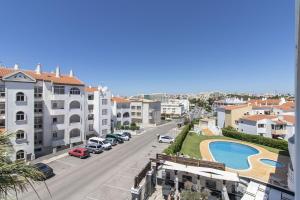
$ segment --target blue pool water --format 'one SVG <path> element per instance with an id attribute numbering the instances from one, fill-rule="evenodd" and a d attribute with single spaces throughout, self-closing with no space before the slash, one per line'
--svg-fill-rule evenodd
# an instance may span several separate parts
<path id="1" fill-rule="evenodd" d="M 261 159 L 259 160 L 265 164 L 270 165 L 274 167 L 280 167 L 278 168 L 283 167 L 284 167 L 284 164 L 273 160 L 267 159 Z"/>
<path id="2" fill-rule="evenodd" d="M 247 145 L 242 144 L 233 142 L 218 141 L 216 142 L 212 142 L 209 144 L 209 148 L 214 158 L 217 162 L 224 163 L 226 167 L 233 168 L 231 169 L 244 170 L 249 168 L 249 166 L 248 157 L 255 154 L 259 153 L 260 152 L 256 149 Z"/>

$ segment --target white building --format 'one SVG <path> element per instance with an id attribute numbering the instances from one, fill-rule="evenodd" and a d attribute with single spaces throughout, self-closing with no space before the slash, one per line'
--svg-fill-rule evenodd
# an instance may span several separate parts
<path id="1" fill-rule="evenodd" d="M 33 159 L 38 155 L 44 154 L 63 147 L 84 141 L 84 125 L 85 127 L 84 112 L 85 101 L 84 94 L 84 83 L 74 77 L 72 71 L 67 75 L 60 74 L 60 70 L 58 66 L 55 73 L 50 73 L 42 72 L 41 65 L 38 64 L 35 71 L 21 70 L 17 64 L 12 68 L 0 68 L 0 88 L 1 107 L 0 126 L 8 132 L 15 132 L 16 136 L 12 141 L 15 152 L 12 156 L 12 160 L 19 159 L 24 159 L 29 160 Z"/>
<path id="2" fill-rule="evenodd" d="M 120 126 L 124 125 L 125 126 L 129 126 L 131 123 L 131 107 L 130 109 L 131 102 L 128 100 L 124 98 L 118 97 L 112 97 L 112 102 L 111 106 L 112 110 L 112 119 L 114 124 L 112 125 L 116 126 Z"/>
<path id="3" fill-rule="evenodd" d="M 183 115 L 184 111 L 184 106 L 178 101 L 169 100 L 169 101 L 165 103 L 161 103 L 161 114 L 162 114 L 168 117 L 178 117 Z"/>
<path id="4" fill-rule="evenodd" d="M 294 117 L 292 116 L 286 116 L 264 115 L 250 115 L 244 117 L 239 120 L 238 129 L 238 131 L 249 134 L 258 135 L 271 138 L 276 138 L 278 137 L 286 139 L 286 140 L 293 135 L 294 131 Z"/>
<path id="5" fill-rule="evenodd" d="M 133 122 L 142 127 L 154 126 L 160 123 L 161 121 L 161 103 L 160 101 L 156 101 L 143 99 L 130 99 L 131 103 L 131 114 L 132 122 Z"/>
<path id="6" fill-rule="evenodd" d="M 92 87 L 90 86 L 86 88 L 85 87 L 87 105 L 86 106 L 86 134 L 89 135 L 105 136 L 107 134 L 111 133 L 111 120 L 112 116 L 111 111 L 111 91 L 106 87 Z"/>

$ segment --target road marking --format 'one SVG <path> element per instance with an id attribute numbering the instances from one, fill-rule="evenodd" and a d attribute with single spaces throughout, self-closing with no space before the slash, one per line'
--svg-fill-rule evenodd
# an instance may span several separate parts
<path id="1" fill-rule="evenodd" d="M 48 164 L 49 163 L 59 159 L 67 156 L 68 154 L 69 153 L 65 153 L 60 155 L 47 159 L 42 161 L 42 163 Z"/>
<path id="2" fill-rule="evenodd" d="M 103 184 L 103 186 L 105 186 L 116 189 L 123 191 L 126 191 L 127 192 L 131 190 L 123 188 L 116 186 L 109 185 L 107 184 Z"/>
<path id="3" fill-rule="evenodd" d="M 87 196 L 86 198 L 92 200 L 100 200 L 92 197 L 91 197 Z"/>

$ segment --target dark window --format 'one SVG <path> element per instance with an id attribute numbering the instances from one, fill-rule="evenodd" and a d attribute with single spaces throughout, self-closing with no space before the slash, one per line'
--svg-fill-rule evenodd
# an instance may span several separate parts
<path id="1" fill-rule="evenodd" d="M 65 86 L 56 85 L 52 87 L 54 88 L 54 94 L 65 94 Z"/>
<path id="2" fill-rule="evenodd" d="M 24 102 L 25 100 L 25 96 L 23 92 L 18 92 L 16 95 L 16 101 L 19 102 Z"/>
<path id="3" fill-rule="evenodd" d="M 19 121 L 25 120 L 25 116 L 24 112 L 20 111 L 16 113 L 16 120 Z"/>
<path id="4" fill-rule="evenodd" d="M 71 88 L 70 90 L 70 94 L 73 95 L 80 95 L 80 89 L 73 87 L 75 88 Z"/>

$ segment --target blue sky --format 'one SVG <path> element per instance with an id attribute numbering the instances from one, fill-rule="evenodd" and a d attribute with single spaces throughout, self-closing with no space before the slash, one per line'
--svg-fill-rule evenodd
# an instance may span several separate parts
<path id="1" fill-rule="evenodd" d="M 295 37 L 294 16 L 294 0 L 188 0 L 153 0 L 149 1 L 115 0 L 98 0 L 80 1 L 76 0 L 38 1 L 17 1 L 9 0 L 0 2 L 0 61 L 4 64 L 10 66 L 16 63 L 20 63 L 21 68 L 34 68 L 37 63 L 43 63 L 43 70 L 50 71 L 54 69 L 56 65 L 60 65 L 65 74 L 72 68 L 78 77 L 86 83 L 96 85 L 100 84 L 109 86 L 115 94 L 128 95 L 139 93 L 158 92 L 169 92 L 173 93 L 209 91 L 209 90 L 254 92 L 281 91 L 293 92 L 294 86 Z"/>

